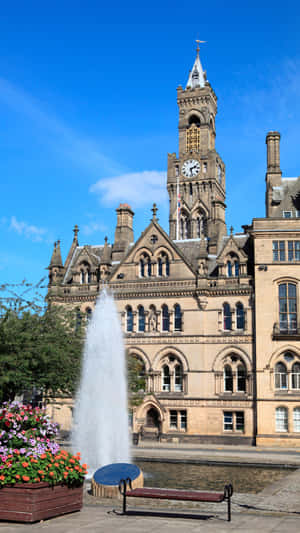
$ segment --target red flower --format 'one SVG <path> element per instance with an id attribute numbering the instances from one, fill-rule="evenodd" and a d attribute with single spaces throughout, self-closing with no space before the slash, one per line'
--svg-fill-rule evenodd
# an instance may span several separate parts
<path id="1" fill-rule="evenodd" d="M 29 481 L 30 479 L 28 476 L 24 475 L 23 474 L 22 479 L 25 481 Z"/>
<path id="2" fill-rule="evenodd" d="M 29 463 L 28 462 L 24 462 L 23 461 L 22 466 L 26 468 L 27 466 L 28 468 Z"/>
<path id="3" fill-rule="evenodd" d="M 0 475 L 0 480 L 3 481 L 5 480 L 5 476 L 4 475 Z"/>

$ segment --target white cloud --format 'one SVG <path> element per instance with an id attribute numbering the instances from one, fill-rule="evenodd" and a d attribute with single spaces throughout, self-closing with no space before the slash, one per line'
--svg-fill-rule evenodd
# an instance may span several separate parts
<path id="1" fill-rule="evenodd" d="M 140 171 L 142 172 L 129 173 L 109 178 L 103 178 L 90 187 L 90 192 L 98 194 L 100 203 L 108 207 L 116 207 L 119 202 L 124 202 L 129 203 L 132 207 L 136 208 L 148 205 L 154 202 L 164 203 L 167 199 L 166 182 L 166 172 L 160 171 Z"/>
<path id="2" fill-rule="evenodd" d="M 35 242 L 40 242 L 44 240 L 48 231 L 44 228 L 38 227 L 34 225 L 29 224 L 24 221 L 19 221 L 15 216 L 11 216 L 10 222 L 9 229 Z"/>

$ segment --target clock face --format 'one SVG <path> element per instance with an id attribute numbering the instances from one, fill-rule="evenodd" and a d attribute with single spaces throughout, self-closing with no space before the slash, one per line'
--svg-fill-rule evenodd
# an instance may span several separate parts
<path id="1" fill-rule="evenodd" d="M 184 176 L 189 177 L 193 177 L 197 175 L 200 171 L 201 167 L 200 168 L 200 164 L 197 160 L 193 159 L 190 159 L 185 161 L 182 167 L 182 172 Z"/>

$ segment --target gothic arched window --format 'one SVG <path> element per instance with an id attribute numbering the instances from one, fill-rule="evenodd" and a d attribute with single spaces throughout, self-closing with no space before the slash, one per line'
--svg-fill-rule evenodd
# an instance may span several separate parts
<path id="1" fill-rule="evenodd" d="M 169 392 L 170 390 L 170 386 L 171 382 L 170 377 L 170 372 L 169 367 L 168 365 L 164 365 L 162 371 L 162 387 L 163 391 L 165 391 Z"/>
<path id="2" fill-rule="evenodd" d="M 170 321 L 168 306 L 167 305 L 163 305 L 162 308 L 162 331 L 169 331 Z"/>
<path id="3" fill-rule="evenodd" d="M 201 234 L 201 219 L 199 215 L 196 220 L 196 227 L 197 237 L 200 238 Z"/>
<path id="4" fill-rule="evenodd" d="M 224 370 L 224 391 L 227 392 L 233 392 L 233 377 L 232 370 L 230 365 L 225 365 Z"/>
<path id="5" fill-rule="evenodd" d="M 184 220 L 182 217 L 180 220 L 180 238 L 183 239 L 184 239 Z"/>
<path id="6" fill-rule="evenodd" d="M 236 327 L 237 329 L 244 330 L 245 326 L 245 317 L 244 308 L 242 303 L 237 303 L 236 306 Z"/>
<path id="7" fill-rule="evenodd" d="M 127 332 L 132 332 L 133 330 L 133 312 L 131 307 L 129 305 L 126 310 L 126 328 Z"/>
<path id="8" fill-rule="evenodd" d="M 174 330 L 177 331 L 181 331 L 182 327 L 182 317 L 181 308 L 179 304 L 176 304 L 174 308 Z"/>
<path id="9" fill-rule="evenodd" d="M 235 260 L 234 263 L 234 275 L 235 277 L 239 277 L 239 261 Z"/>
<path id="10" fill-rule="evenodd" d="M 140 267 L 140 277 L 144 277 L 145 275 L 145 267 L 144 260 L 145 259 L 141 258 L 139 263 Z"/>
<path id="11" fill-rule="evenodd" d="M 284 363 L 280 362 L 278 362 L 275 367 L 275 388 L 278 389 L 287 389 L 288 387 L 288 376 L 286 367 Z"/>
<path id="12" fill-rule="evenodd" d="M 177 364 L 175 367 L 174 372 L 174 388 L 175 392 L 181 392 L 183 389 L 183 373 L 181 364 Z"/>
<path id="13" fill-rule="evenodd" d="M 300 389 L 300 363 L 298 362 L 297 362 L 293 364 L 292 369 L 292 388 L 295 389 Z"/>
<path id="14" fill-rule="evenodd" d="M 158 259 L 158 276 L 162 276 L 163 274 L 163 266 L 162 259 L 160 256 Z"/>
<path id="15" fill-rule="evenodd" d="M 143 305 L 138 308 L 138 331 L 140 332 L 144 332 L 145 330 L 145 313 Z"/>
<path id="16" fill-rule="evenodd" d="M 184 240 L 184 239 L 188 239 L 191 238 L 191 225 L 189 217 L 186 213 L 183 213 L 180 220 L 180 238 Z"/>
<path id="17" fill-rule="evenodd" d="M 245 365 L 239 364 L 237 368 L 237 391 L 242 392 L 246 392 L 246 370 L 244 366 Z"/>
<path id="18" fill-rule="evenodd" d="M 85 283 L 85 274 L 84 270 L 81 270 L 80 273 L 80 283 L 83 284 Z"/>
<path id="19" fill-rule="evenodd" d="M 166 256 L 165 265 L 165 275 L 168 277 L 170 274 L 170 265 L 168 256 Z"/>
<path id="20" fill-rule="evenodd" d="M 150 277 L 151 275 L 151 261 L 149 256 L 147 253 L 143 253 L 139 261 L 139 273 L 140 277 L 144 277 L 146 276 Z"/>
<path id="21" fill-rule="evenodd" d="M 230 261 L 227 261 L 227 275 L 228 277 L 232 277 L 232 265 Z"/>
<path id="22" fill-rule="evenodd" d="M 223 306 L 223 327 L 225 331 L 230 331 L 232 328 L 232 319 L 230 306 L 228 303 L 224 303 Z"/>

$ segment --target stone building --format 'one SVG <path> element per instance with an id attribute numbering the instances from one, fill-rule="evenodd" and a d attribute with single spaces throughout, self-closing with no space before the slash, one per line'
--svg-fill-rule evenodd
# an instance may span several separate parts
<path id="1" fill-rule="evenodd" d="M 135 409 L 133 417 L 133 431 L 141 432 L 146 437 L 203 442 L 298 446 L 300 442 L 300 331 L 299 324 L 300 272 L 300 178 L 283 178 L 280 168 L 280 133 L 271 131 L 267 136 L 266 218 L 256 219 L 240 233 L 227 232 L 225 220 L 225 165 L 215 148 L 217 98 L 203 71 L 198 51 L 185 90 L 179 85 L 177 92 L 179 115 L 179 152 L 168 154 L 167 188 L 170 202 L 169 235 L 159 224 L 155 203 L 151 222 L 135 242 L 133 231 L 133 211 L 127 203 L 118 207 L 114 243 L 95 246 L 80 246 L 78 242 L 78 226 L 74 227 L 74 239 L 65 262 L 61 259 L 60 242 L 56 242 L 50 264 L 48 298 L 52 302 L 74 307 L 87 318 L 91 313 L 104 280 L 113 290 L 121 318 L 128 354 L 141 362 L 146 382 L 146 393 L 142 404 Z M 57 403 L 54 415 L 67 427 L 71 421 L 71 403 Z"/>

